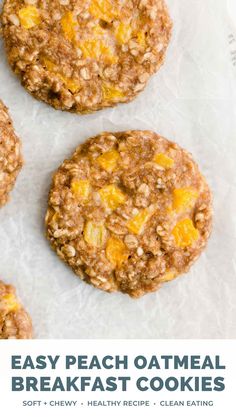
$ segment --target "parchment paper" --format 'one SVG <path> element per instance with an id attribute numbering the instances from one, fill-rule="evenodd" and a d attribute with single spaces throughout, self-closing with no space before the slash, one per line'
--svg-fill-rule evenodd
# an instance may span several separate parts
<path id="1" fill-rule="evenodd" d="M 230 41 L 230 35 L 236 36 L 236 28 L 228 15 L 226 0 L 167 0 L 174 23 L 174 33 L 165 64 L 157 75 L 153 77 L 146 89 L 133 103 L 87 116 L 78 116 L 54 110 L 31 97 L 22 87 L 7 65 L 3 48 L 0 43 L 0 96 L 9 108 L 17 131 L 22 140 L 25 165 L 19 177 L 10 202 L 0 212 L 0 277 L 16 286 L 24 304 L 32 315 L 36 338 L 236 338 L 236 160 L 236 72 L 232 53 L 234 45 Z M 158 292 L 136 300 L 120 294 L 109 295 L 85 284 L 54 254 L 44 236 L 44 219 L 51 176 L 63 159 L 70 155 L 77 145 L 87 138 L 104 130 L 122 130 L 127 129 L 152 129 L 183 146 L 193 153 L 214 192 L 214 229 L 207 249 L 188 274 L 171 283 L 167 284 Z"/>

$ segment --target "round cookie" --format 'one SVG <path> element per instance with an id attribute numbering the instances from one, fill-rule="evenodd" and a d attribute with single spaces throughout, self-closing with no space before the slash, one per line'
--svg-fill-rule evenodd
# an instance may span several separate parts
<path id="1" fill-rule="evenodd" d="M 47 236 L 57 253 L 83 280 L 107 292 L 120 291 L 136 298 L 156 290 L 164 283 L 187 271 L 203 250 L 211 231 L 212 213 L 211 193 L 207 184 L 190 154 L 175 144 L 150 131 L 128 131 L 119 133 L 103 133 L 79 146 L 69 160 L 65 160 L 54 175 L 49 198 L 49 206 L 46 217 Z"/>
<path id="2" fill-rule="evenodd" d="M 9 194 L 13 187 L 15 183 L 18 174 L 23 164 L 20 148 L 21 147 L 20 142 L 14 131 L 13 125 L 7 109 L 0 100 L 0 207 L 4 205 L 8 201 Z"/>
<path id="3" fill-rule="evenodd" d="M 0 339 L 28 339 L 32 338 L 32 325 L 30 317 L 23 307 L 19 301 L 16 296 L 15 288 L 13 286 L 4 284 L 0 279 Z"/>
<path id="4" fill-rule="evenodd" d="M 137 94 L 143 90 L 149 78 L 157 71 L 164 61 L 166 49 L 170 40 L 172 24 L 164 0 L 49 0 L 4 0 L 2 19 L 3 35 L 9 63 L 15 73 L 20 76 L 23 86 L 38 99 L 42 100 L 56 108 L 79 113 L 85 113 L 131 101 Z"/>

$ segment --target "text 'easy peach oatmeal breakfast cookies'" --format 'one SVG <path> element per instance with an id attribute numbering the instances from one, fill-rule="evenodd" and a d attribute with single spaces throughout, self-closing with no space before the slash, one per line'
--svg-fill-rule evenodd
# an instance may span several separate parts
<path id="1" fill-rule="evenodd" d="M 30 317 L 21 304 L 17 298 L 14 286 L 4 284 L 0 279 L 0 339 L 28 339 L 32 338 L 32 325 Z"/>
<path id="2" fill-rule="evenodd" d="M 10 192 L 14 186 L 17 176 L 23 164 L 23 160 L 21 154 L 21 146 L 20 141 L 16 135 L 13 128 L 12 121 L 4 104 L 0 100 L 0 207 L 4 205 L 8 200 Z"/>
<path id="3" fill-rule="evenodd" d="M 211 194 L 208 186 L 197 165 L 192 159 L 191 155 L 174 143 L 169 141 L 150 131 L 129 131 L 118 133 L 104 133 L 88 140 L 77 148 L 73 156 L 62 164 L 54 176 L 49 198 L 49 206 L 46 218 L 47 236 L 57 253 L 83 280 L 107 292 L 120 291 L 136 298 L 156 290 L 164 283 L 189 270 L 190 266 L 198 257 L 205 246 L 211 230 L 212 213 Z"/>
<path id="4" fill-rule="evenodd" d="M 148 80 L 162 65 L 170 38 L 172 24 L 164 0 L 4 0 L 2 19 L 3 35 L 9 62 L 15 73 L 19 75 L 25 88 L 38 99 L 43 100 L 57 109 L 67 110 L 80 113 L 95 111 L 106 107 L 110 107 L 122 102 L 129 102 L 144 88 Z"/>

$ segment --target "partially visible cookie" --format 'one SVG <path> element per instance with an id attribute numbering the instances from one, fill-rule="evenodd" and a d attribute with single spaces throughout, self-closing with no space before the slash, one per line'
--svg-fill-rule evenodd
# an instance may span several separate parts
<path id="1" fill-rule="evenodd" d="M 170 40 L 172 23 L 164 0 L 49 0 L 4 0 L 2 19 L 3 35 L 9 63 L 15 73 L 19 76 L 24 87 L 38 99 L 43 100 L 57 109 L 67 110 L 72 112 L 83 113 L 94 111 L 133 100 L 137 94 L 143 90 L 149 79 L 160 67 L 164 61 L 166 50 Z"/>
<path id="2" fill-rule="evenodd" d="M 4 284 L 0 279 L 0 339 L 32 339 L 32 323 L 29 314 L 25 310 L 17 298 L 14 286 Z"/>
<path id="3" fill-rule="evenodd" d="M 203 250 L 210 234 L 212 218 L 212 206 L 211 193 L 207 184 L 192 156 L 176 144 L 150 131 L 129 131 L 118 133 L 105 132 L 88 140 L 77 149 L 70 159 L 65 160 L 54 175 L 49 198 L 49 206 L 46 218 L 47 237 L 61 259 L 68 263 L 77 275 L 94 286 L 108 292 L 120 291 L 136 298 L 156 290 L 164 283 L 187 271 Z"/>
<path id="4" fill-rule="evenodd" d="M 0 206 L 4 205 L 8 200 L 10 191 L 11 191 L 15 183 L 18 174 L 23 164 L 23 161 L 21 153 L 21 146 L 19 138 L 15 134 L 11 119 L 7 109 L 0 100 Z"/>

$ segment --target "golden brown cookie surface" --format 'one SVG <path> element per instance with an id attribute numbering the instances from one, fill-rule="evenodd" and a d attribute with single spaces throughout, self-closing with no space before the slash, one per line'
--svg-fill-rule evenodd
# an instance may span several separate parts
<path id="1" fill-rule="evenodd" d="M 32 338 L 32 325 L 30 317 L 23 307 L 19 301 L 16 296 L 15 288 L 13 286 L 4 284 L 0 279 L 0 339 L 28 339 Z"/>
<path id="2" fill-rule="evenodd" d="M 22 166 L 23 162 L 20 149 L 20 142 L 14 131 L 13 125 L 7 109 L 0 100 L 0 207 L 6 203 L 8 199 L 10 192 L 15 184 L 16 178 Z"/>
<path id="3" fill-rule="evenodd" d="M 120 133 L 104 133 L 87 141 L 77 148 L 73 156 L 62 164 L 54 176 L 49 198 L 49 206 L 46 218 L 47 236 L 52 246 L 63 260 L 70 265 L 76 274 L 96 287 L 109 292 L 118 290 L 134 297 L 138 297 L 159 288 L 163 282 L 169 281 L 188 270 L 205 246 L 211 230 L 212 213 L 211 194 L 208 186 L 191 155 L 174 143 L 169 141 L 150 131 L 128 131 Z"/>
<path id="4" fill-rule="evenodd" d="M 163 62 L 165 54 L 170 38 L 172 26 L 164 0 L 24 0 L 5 0 L 2 14 L 3 34 L 9 62 L 15 73 L 19 75 L 23 84 L 29 92 L 37 98 L 46 102 L 58 109 L 67 110 L 80 113 L 94 111 L 107 107 L 113 106 L 120 102 L 129 102 L 143 89 L 151 75 L 157 71 Z"/>

